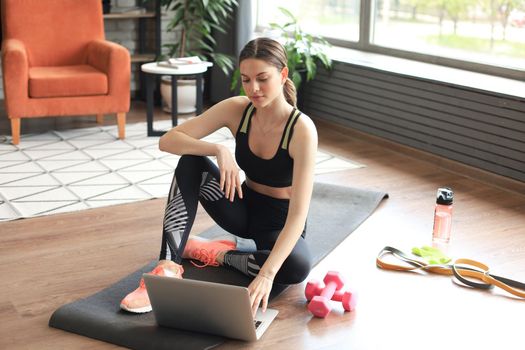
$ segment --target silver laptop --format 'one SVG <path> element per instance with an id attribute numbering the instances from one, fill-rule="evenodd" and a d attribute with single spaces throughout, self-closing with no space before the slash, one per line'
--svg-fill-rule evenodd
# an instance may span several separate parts
<path id="1" fill-rule="evenodd" d="M 172 278 L 163 276 L 145 274 L 143 275 L 152 307 L 157 323 L 161 326 L 213 334 L 241 340 L 252 341 L 259 339 L 279 312 L 276 310 L 267 308 L 265 314 L 259 309 L 254 319 L 252 315 L 248 289 L 243 287 L 196 280 Z"/>

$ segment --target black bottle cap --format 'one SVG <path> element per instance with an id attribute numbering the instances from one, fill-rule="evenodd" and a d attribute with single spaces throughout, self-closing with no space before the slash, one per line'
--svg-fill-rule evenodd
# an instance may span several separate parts
<path id="1" fill-rule="evenodd" d="M 436 201 L 437 204 L 450 205 L 453 203 L 453 190 L 447 187 L 442 187 L 437 190 L 437 194 Z"/>

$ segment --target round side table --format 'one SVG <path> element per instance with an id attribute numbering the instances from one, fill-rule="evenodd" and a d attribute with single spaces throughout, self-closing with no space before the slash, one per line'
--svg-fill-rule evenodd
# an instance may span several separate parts
<path id="1" fill-rule="evenodd" d="M 171 76 L 172 97 L 171 95 L 172 103 L 171 113 L 172 119 L 172 125 L 175 126 L 178 124 L 177 118 L 178 114 L 177 105 L 177 81 L 179 77 L 194 76 L 196 80 L 196 114 L 198 115 L 202 112 L 203 106 L 203 99 L 202 82 L 203 74 L 214 64 L 207 62 L 176 67 L 166 67 L 158 65 L 157 62 L 152 62 L 141 65 L 141 71 L 145 73 L 146 87 L 147 117 L 147 136 L 161 136 L 166 132 L 153 129 L 153 93 L 157 76 L 167 75 Z"/>

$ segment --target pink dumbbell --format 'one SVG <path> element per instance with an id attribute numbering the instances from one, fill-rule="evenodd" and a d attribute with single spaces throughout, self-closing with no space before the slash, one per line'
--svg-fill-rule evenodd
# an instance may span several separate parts
<path id="1" fill-rule="evenodd" d="M 309 310 L 314 316 L 324 318 L 330 313 L 331 309 L 330 300 L 341 302 L 346 312 L 347 311 L 352 311 L 355 307 L 356 303 L 356 299 L 353 293 L 349 291 L 341 291 L 344 285 L 344 281 L 338 272 L 332 271 L 328 272 L 323 280 L 325 286 L 323 287 L 319 281 L 313 280 L 308 282 L 305 291 L 306 300 L 310 301 L 308 308 Z"/>

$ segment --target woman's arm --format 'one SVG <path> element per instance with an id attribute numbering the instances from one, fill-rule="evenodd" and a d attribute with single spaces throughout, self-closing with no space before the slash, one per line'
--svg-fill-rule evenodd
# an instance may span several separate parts
<path id="1" fill-rule="evenodd" d="M 252 311 L 255 313 L 261 301 L 263 310 L 266 309 L 273 280 L 282 265 L 292 251 L 303 231 L 309 208 L 313 188 L 315 161 L 318 142 L 316 128 L 310 118 L 304 116 L 295 126 L 289 150 L 290 154 L 294 160 L 293 179 L 289 210 L 285 224 L 270 254 L 256 278 L 249 287 L 252 300 Z"/>
<path id="2" fill-rule="evenodd" d="M 185 155 L 216 156 L 220 174 L 220 187 L 230 201 L 233 201 L 236 190 L 242 199 L 241 181 L 239 175 L 239 169 L 232 155 L 226 146 L 212 143 L 201 140 L 204 137 L 223 127 L 228 127 L 234 136 L 243 112 L 248 102 L 247 98 L 243 96 L 229 98 L 220 102 L 207 110 L 201 115 L 191 119 L 165 133 L 160 139 L 159 144 L 160 150 L 179 155 Z"/>
<path id="3" fill-rule="evenodd" d="M 248 102 L 246 97 L 239 96 L 226 99 L 220 102 L 208 109 L 202 114 L 183 123 L 170 130 L 161 137 L 159 143 L 159 148 L 163 151 L 179 155 L 189 154 L 194 155 L 200 155 L 215 156 L 217 153 L 217 145 L 200 140 L 223 127 L 228 127 L 234 135 L 244 109 Z"/>

